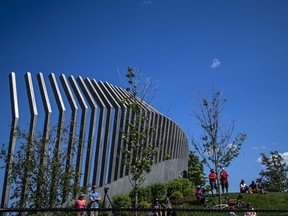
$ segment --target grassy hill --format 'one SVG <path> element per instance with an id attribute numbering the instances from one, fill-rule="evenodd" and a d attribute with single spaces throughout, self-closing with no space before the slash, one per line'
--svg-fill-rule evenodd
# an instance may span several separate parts
<path id="1" fill-rule="evenodd" d="M 288 210 L 288 193 L 280 192 L 269 192 L 271 193 L 263 194 L 259 194 L 255 193 L 251 194 L 244 194 L 246 193 L 241 194 L 243 197 L 243 201 L 247 202 L 251 202 L 254 208 L 257 209 L 284 209 Z M 232 193 L 228 195 L 229 199 L 237 199 L 239 193 Z M 218 197 L 217 197 L 211 197 L 213 203 L 214 200 L 217 204 L 219 199 Z M 211 202 L 210 201 L 207 205 L 211 204 Z"/>

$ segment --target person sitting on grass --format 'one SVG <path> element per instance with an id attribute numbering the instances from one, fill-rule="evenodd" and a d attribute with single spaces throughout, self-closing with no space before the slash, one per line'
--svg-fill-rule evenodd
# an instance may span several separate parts
<path id="1" fill-rule="evenodd" d="M 202 197 L 201 193 L 202 195 L 202 190 L 200 186 L 198 185 L 195 192 L 196 201 L 197 205 L 200 204 L 201 200 L 201 195 Z"/>
<path id="2" fill-rule="evenodd" d="M 173 207 L 168 197 L 166 197 L 164 203 L 162 203 L 162 207 L 166 210 L 167 208 L 167 211 L 165 211 L 165 216 L 172 216 L 173 210 L 172 211 Z"/>
<path id="3" fill-rule="evenodd" d="M 249 186 L 249 193 L 257 193 L 264 194 L 264 190 L 259 188 L 258 184 L 255 182 L 253 180 Z"/>
<path id="4" fill-rule="evenodd" d="M 152 209 L 154 210 L 152 214 L 154 216 L 162 216 L 162 213 L 160 209 L 161 209 L 161 204 L 160 206 L 159 201 L 157 197 L 154 199 L 154 201 L 152 205 Z"/>
<path id="5" fill-rule="evenodd" d="M 244 212 L 244 216 L 256 216 L 257 215 L 256 212 L 251 211 L 255 209 L 253 208 L 251 203 L 249 201 L 247 204 L 247 210 L 250 210 L 246 212 Z"/>
<path id="6" fill-rule="evenodd" d="M 235 207 L 234 207 L 232 202 L 230 202 L 229 205 L 229 209 L 228 216 L 237 216 L 234 211 L 235 211 Z"/>
<path id="7" fill-rule="evenodd" d="M 203 204 L 204 207 L 206 207 L 206 200 L 207 202 L 206 195 L 206 190 L 204 187 L 200 193 L 201 198 L 200 199 L 200 204 Z"/>
<path id="8" fill-rule="evenodd" d="M 249 189 L 247 185 L 244 180 L 243 178 L 240 183 L 240 193 L 248 193 L 248 189 Z"/>

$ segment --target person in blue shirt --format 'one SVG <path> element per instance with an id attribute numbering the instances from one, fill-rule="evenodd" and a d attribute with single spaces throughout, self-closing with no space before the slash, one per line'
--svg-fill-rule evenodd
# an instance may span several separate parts
<path id="1" fill-rule="evenodd" d="M 93 208 L 99 208 L 99 203 L 98 203 L 101 199 L 100 192 L 99 194 L 96 190 L 96 186 L 94 186 L 92 187 L 92 191 L 89 195 L 90 201 L 90 206 L 91 210 Z M 91 215 L 94 216 L 98 216 L 98 211 L 91 211 Z"/>

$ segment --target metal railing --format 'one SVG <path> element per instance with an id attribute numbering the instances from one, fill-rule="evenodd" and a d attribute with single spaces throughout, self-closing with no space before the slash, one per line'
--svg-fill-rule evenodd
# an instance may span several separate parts
<path id="1" fill-rule="evenodd" d="M 110 208 L 88 209 L 80 209 L 82 210 L 71 208 L 64 208 L 42 209 L 32 209 L 0 209 L 0 216 L 12 216 L 16 215 L 23 216 L 29 215 L 38 216 L 55 216 L 73 216 L 71 215 L 84 216 L 96 215 L 101 216 L 135 216 L 137 211 L 137 216 L 184 216 L 194 215 L 205 216 L 221 216 L 225 216 L 229 215 L 229 210 L 203 209 L 182 208 L 164 209 L 146 209 L 140 208 L 136 209 L 130 208 Z M 255 212 L 257 216 L 288 216 L 288 210 L 256 209 L 252 211 Z M 246 212 L 249 212 L 249 210 L 242 209 L 244 210 L 237 210 L 233 211 L 237 216 L 242 215 Z"/>

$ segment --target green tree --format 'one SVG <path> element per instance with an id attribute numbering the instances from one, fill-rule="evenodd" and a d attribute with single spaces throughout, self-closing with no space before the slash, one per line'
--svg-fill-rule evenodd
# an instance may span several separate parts
<path id="1" fill-rule="evenodd" d="M 189 155 L 188 168 L 188 178 L 193 186 L 200 185 L 205 185 L 206 180 L 205 178 L 204 167 L 199 158 L 194 152 L 190 151 Z"/>
<path id="2" fill-rule="evenodd" d="M 143 87 L 141 98 L 138 97 L 139 93 L 139 78 L 133 67 L 128 67 L 126 75 L 128 86 L 126 90 L 128 94 L 123 98 L 121 100 L 122 103 L 126 104 L 131 114 L 130 121 L 127 122 L 127 126 L 125 130 L 126 131 L 122 131 L 122 136 L 124 143 L 124 147 L 122 151 L 123 164 L 126 166 L 128 177 L 133 188 L 135 192 L 134 202 L 136 207 L 138 206 L 138 195 L 137 191 L 139 186 L 142 184 L 145 179 L 145 175 L 150 172 L 153 164 L 154 164 L 158 154 L 159 148 L 156 144 L 155 136 L 156 134 L 156 125 L 152 125 L 150 120 L 149 113 L 145 110 L 149 110 L 149 106 L 144 100 L 147 95 L 148 84 Z"/>
<path id="3" fill-rule="evenodd" d="M 216 91 L 212 85 L 212 91 L 211 98 L 207 97 L 206 95 L 201 93 L 197 94 L 197 100 L 199 104 L 199 109 L 192 111 L 194 116 L 199 123 L 203 131 L 199 138 L 192 137 L 192 144 L 196 151 L 203 159 L 201 162 L 206 165 L 211 169 L 213 168 L 216 172 L 218 181 L 218 188 L 219 186 L 219 172 L 221 167 L 228 167 L 233 159 L 238 156 L 242 144 L 246 139 L 246 134 L 238 133 L 235 137 L 234 134 L 235 122 L 233 121 L 226 123 L 224 122 L 222 114 L 225 107 L 228 101 L 227 99 L 223 98 L 221 91 Z M 221 199 L 221 190 L 219 190 L 220 195 L 219 198 L 219 202 Z"/>
<path id="4" fill-rule="evenodd" d="M 42 132 L 37 133 L 35 137 L 30 136 L 30 133 L 17 127 L 15 135 L 18 141 L 17 149 L 13 156 L 13 160 L 11 164 L 12 171 L 10 176 L 9 176 L 11 184 L 11 194 L 10 199 L 15 201 L 11 206 L 14 207 L 45 208 L 49 208 L 57 206 L 62 203 L 63 200 L 69 200 L 74 199 L 73 194 L 75 191 L 80 192 L 80 187 L 73 182 L 79 175 L 75 170 L 75 166 L 72 164 L 66 165 L 67 158 L 71 156 L 67 154 L 69 131 L 66 129 L 60 129 L 56 126 L 51 128 L 49 131 L 49 135 L 44 137 Z M 8 156 L 6 150 L 5 145 L 2 145 L 1 158 L 8 162 Z M 56 143 L 59 143 L 59 139 L 62 147 L 55 155 L 55 149 Z M 24 183 L 27 188 L 27 193 L 23 195 L 22 190 Z M 73 143 L 72 157 L 75 157 L 75 150 L 74 145 L 76 141 L 75 139 Z M 55 167 L 57 167 L 57 175 L 52 175 L 55 171 Z M 59 136 L 59 132 L 62 134 L 61 139 Z M 65 193 L 66 199 L 62 198 Z M 54 198 L 51 200 L 51 195 Z"/>
<path id="5" fill-rule="evenodd" d="M 257 182 L 262 185 L 261 186 L 265 188 L 265 190 L 276 192 L 281 192 L 287 189 L 288 189 L 288 180 L 287 176 L 288 168 L 286 163 L 284 159 L 278 151 L 272 151 L 270 152 L 271 156 L 267 157 L 264 153 L 261 153 L 261 163 L 264 167 L 265 165 L 265 170 L 261 170 L 259 174 L 260 176 L 261 177 L 257 179 Z"/>

